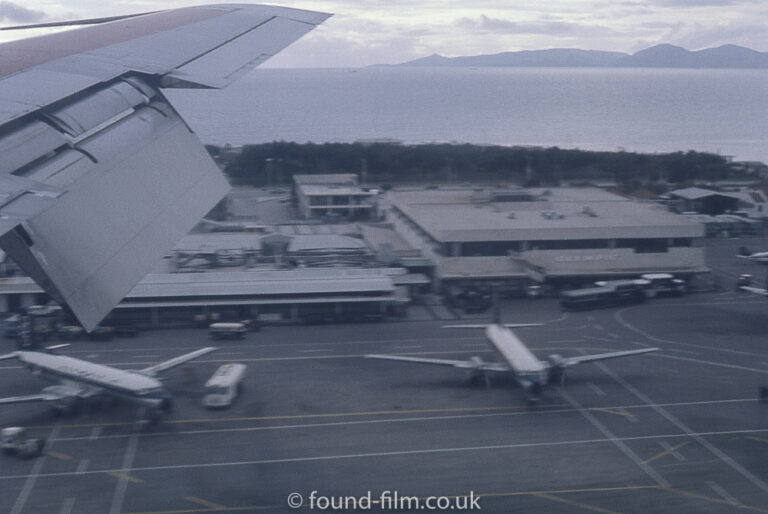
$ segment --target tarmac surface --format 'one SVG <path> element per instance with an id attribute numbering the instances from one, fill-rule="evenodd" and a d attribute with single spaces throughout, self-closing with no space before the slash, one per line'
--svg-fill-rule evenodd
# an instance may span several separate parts
<path id="1" fill-rule="evenodd" d="M 544 325 L 515 330 L 537 356 L 570 355 L 659 346 L 661 352 L 577 366 L 569 370 L 564 385 L 547 388 L 538 407 L 527 406 L 522 392 L 510 376 L 492 375 L 490 386 L 470 383 L 459 369 L 363 359 L 366 353 L 494 359 L 480 332 L 440 328 L 458 314 L 441 306 L 418 307 L 406 320 L 367 324 L 304 326 L 268 326 L 240 341 L 216 341 L 219 350 L 167 374 L 166 385 L 176 400 L 176 410 L 154 426 L 142 425 L 136 407 L 120 404 L 67 417 L 54 417 L 44 404 L 0 405 L 0 426 L 24 426 L 49 441 L 45 456 L 29 461 L 2 455 L 0 470 L 0 513 L 131 513 L 373 511 L 411 512 L 438 505 L 454 511 L 480 508 L 483 512 L 768 512 L 768 404 L 758 400 L 758 387 L 768 384 L 768 299 L 732 290 L 739 273 L 753 273 L 761 285 L 767 267 L 732 257 L 740 241 L 713 241 L 709 250 L 720 291 L 649 300 L 643 305 L 563 314 L 554 299 L 508 300 L 503 303 L 504 322 L 538 322 Z M 140 368 L 210 344 L 204 330 L 147 331 L 134 339 L 75 343 L 59 353 L 123 368 Z M 229 410 L 210 411 L 201 407 L 202 383 L 224 362 L 242 362 L 249 365 L 243 393 Z M 0 396 L 35 393 L 46 385 L 12 360 L 0 361 Z M 0 353 L 14 350 L 12 341 L 0 341 Z M 421 502 L 398 505 L 393 494 Z M 461 320 L 488 321 L 488 313 Z"/>

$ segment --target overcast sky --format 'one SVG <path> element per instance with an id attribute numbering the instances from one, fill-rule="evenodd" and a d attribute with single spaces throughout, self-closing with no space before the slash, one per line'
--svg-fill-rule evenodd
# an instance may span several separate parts
<path id="1" fill-rule="evenodd" d="M 633 52 L 660 43 L 670 43 L 694 50 L 732 43 L 768 52 L 768 1 L 759 0 L 474 0 L 286 0 L 274 4 L 334 13 L 334 17 L 268 62 L 264 67 L 358 67 L 373 64 L 394 64 L 437 53 L 446 57 L 553 48 L 572 48 Z M 101 0 L 76 0 L 10 1 L 0 0 L 0 24 L 9 25 L 108 16 L 214 2 L 209 1 L 145 0 L 105 1 Z M 4 32 L 4 39 L 13 37 Z"/>

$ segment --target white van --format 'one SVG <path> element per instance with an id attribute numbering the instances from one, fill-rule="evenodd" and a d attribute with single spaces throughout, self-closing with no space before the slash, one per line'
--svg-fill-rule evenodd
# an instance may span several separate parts
<path id="1" fill-rule="evenodd" d="M 245 375 L 246 365 L 239 363 L 231 363 L 220 366 L 207 382 L 205 385 L 205 395 L 203 399 L 203 406 L 207 408 L 225 408 L 230 406 L 235 398 L 239 393 L 242 387 L 241 383 Z"/>
<path id="2" fill-rule="evenodd" d="M 673 274 L 665 273 L 652 273 L 641 275 L 641 279 L 647 280 L 649 283 L 646 293 L 650 298 L 663 295 L 678 296 L 686 293 L 686 284 L 684 280 L 674 278 Z"/>
<path id="3" fill-rule="evenodd" d="M 214 323 L 209 326 L 209 336 L 213 339 L 240 339 L 244 338 L 248 330 L 245 324 L 233 322 L 234 323 Z"/>

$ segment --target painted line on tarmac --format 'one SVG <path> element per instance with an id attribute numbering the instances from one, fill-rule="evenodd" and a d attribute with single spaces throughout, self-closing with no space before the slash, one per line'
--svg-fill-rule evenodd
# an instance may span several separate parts
<path id="1" fill-rule="evenodd" d="M 9 514 L 19 514 L 23 509 L 31 493 L 38 478 L 43 475 L 41 473 L 42 469 L 48 457 L 44 454 L 38 458 L 33 467 L 30 474 L 25 476 L 26 480 Z M 60 430 L 58 426 L 54 426 L 49 436 L 49 439 L 55 438 Z"/>
<path id="2" fill-rule="evenodd" d="M 72 512 L 76 498 L 74 497 L 70 497 L 65 500 L 62 505 L 61 510 L 60 508 L 59 514 L 69 514 Z"/>
<path id="3" fill-rule="evenodd" d="M 650 406 L 654 411 L 666 419 L 676 427 L 684 432 L 699 444 L 728 466 L 761 490 L 768 493 L 768 484 L 767 484 L 738 463 L 724 452 L 696 433 L 679 419 L 656 404 L 646 395 L 626 381 L 607 367 L 606 365 L 600 362 L 593 363 L 626 389 L 633 395 L 643 402 Z"/>
<path id="4" fill-rule="evenodd" d="M 48 456 L 53 457 L 58 459 L 61 460 L 67 461 L 72 459 L 72 457 L 66 454 L 50 450 L 43 452 Z"/>
<path id="5" fill-rule="evenodd" d="M 595 488 L 531 491 L 520 491 L 489 493 L 475 493 L 480 498 L 504 498 L 525 496 L 548 495 L 587 494 L 611 493 L 616 492 L 652 492 L 656 491 L 704 501 L 715 504 L 733 506 L 724 500 L 697 493 L 671 488 L 665 488 L 653 485 L 637 486 L 613 487 Z M 188 514 L 210 512 L 209 509 L 202 510 L 198 509 L 176 509 L 172 510 L 134 512 L 125 514 Z M 275 510 L 284 509 L 284 506 L 254 506 L 227 507 L 226 511 L 239 511 Z M 739 509 L 764 513 L 768 513 L 768 510 L 757 507 L 741 504 Z M 446 495 L 450 497 L 457 497 L 462 495 Z"/>
<path id="6" fill-rule="evenodd" d="M 717 483 L 713 481 L 705 481 L 706 485 L 708 486 L 724 500 L 730 504 L 735 506 L 739 506 L 742 504 L 736 498 L 729 493 L 721 486 Z"/>
<path id="7" fill-rule="evenodd" d="M 578 507 L 582 509 L 605 514 L 617 514 L 617 511 L 609 510 L 586 504 L 572 500 L 570 500 L 553 495 L 544 493 L 538 493 L 531 495 L 540 498 L 572 506 Z"/>
<path id="8" fill-rule="evenodd" d="M 185 496 L 184 499 L 193 503 L 216 510 L 223 510 L 227 509 L 225 506 L 212 502 L 193 496 Z"/>
<path id="9" fill-rule="evenodd" d="M 657 353 L 652 356 L 654 357 L 665 358 L 675 360 L 685 361 L 719 367 L 734 369 L 742 371 L 746 371 L 765 374 L 768 374 L 768 369 L 755 368 L 733 364 L 729 364 L 701 359 L 696 359 L 688 357 L 674 356 L 661 353 Z"/>
<path id="10" fill-rule="evenodd" d="M 743 355 L 751 357 L 766 358 L 768 355 L 751 352 L 747 352 L 714 346 L 708 346 L 676 341 L 660 338 L 648 333 L 623 319 L 623 314 L 631 308 L 625 308 L 619 310 L 614 313 L 614 320 L 625 328 L 642 336 L 656 343 L 665 344 L 695 348 L 710 351 L 715 351 L 739 355 Z"/>
<path id="11" fill-rule="evenodd" d="M 685 446 L 691 442 L 689 441 L 685 441 L 673 447 L 668 448 L 643 462 L 646 464 L 648 464 L 657 460 L 665 456 L 670 454 L 674 454 L 677 450 Z"/>
<path id="12" fill-rule="evenodd" d="M 665 441 L 663 441 L 659 443 L 665 450 L 670 450 L 670 454 L 679 462 L 683 462 L 687 460 L 682 454 L 676 451 L 672 448 L 670 444 Z"/>
<path id="13" fill-rule="evenodd" d="M 632 418 L 636 419 L 636 415 L 625 412 L 621 412 L 621 411 L 608 408 L 587 408 L 587 410 L 595 412 L 601 412 L 621 416 L 628 418 Z"/>
<path id="14" fill-rule="evenodd" d="M 445 454 L 469 452 L 509 450 L 524 448 L 560 447 L 567 446 L 614 443 L 616 440 L 624 442 L 631 441 L 678 438 L 711 435 L 733 434 L 740 431 L 724 431 L 718 432 L 699 433 L 690 435 L 683 433 L 628 437 L 612 439 L 596 439 L 553 442 L 527 443 L 465 447 L 433 448 L 414 450 L 400 450 L 384 452 L 375 452 L 297 457 L 241 461 L 194 463 L 171 465 L 136 467 L 127 469 L 109 469 L 93 470 L 82 473 L 92 475 L 108 473 L 162 472 L 164 471 L 194 469 L 206 469 L 293 463 L 320 462 L 339 460 L 381 458 L 400 456 L 418 456 L 434 454 Z M 40 474 L 33 476 L 44 478 L 72 476 L 76 473 L 71 471 Z M 27 478 L 32 475 L 14 475 L 10 476 L 0 476 L 0 480 L 17 480 Z M 660 487 L 658 489 L 677 491 L 669 487 Z M 696 496 L 691 493 L 681 492 L 681 494 Z M 750 432 L 768 432 L 767 429 Z"/>
<path id="15" fill-rule="evenodd" d="M 606 396 L 606 393 L 600 388 L 597 385 L 590 381 L 591 382 L 587 382 L 587 385 L 599 396 Z"/>
<path id="16" fill-rule="evenodd" d="M 81 460 L 78 466 L 75 474 L 82 474 L 87 470 L 89 463 L 89 459 L 85 459 Z"/>
<path id="17" fill-rule="evenodd" d="M 139 424 L 134 424 L 131 436 L 128 441 L 123 459 L 122 469 L 113 471 L 109 473 L 120 478 L 117 483 L 114 494 L 110 510 L 110 514 L 119 514 L 122 510 L 129 481 L 135 482 L 141 479 L 132 478 L 128 473 L 134 461 L 137 451 L 139 439 Z M 88 471 L 81 474 L 88 474 Z"/>
<path id="18" fill-rule="evenodd" d="M 581 406 L 579 402 L 573 398 L 561 388 L 558 391 L 561 396 L 578 411 L 601 433 L 615 446 L 660 486 L 665 487 L 671 487 L 671 484 L 652 468 L 642 461 L 637 454 L 632 451 L 623 441 L 598 420 L 589 412 Z"/>
<path id="19" fill-rule="evenodd" d="M 121 472 L 107 472 L 107 474 L 117 478 L 123 481 L 126 481 L 134 483 L 143 483 L 144 480 L 131 476 Z"/>
<path id="20" fill-rule="evenodd" d="M 529 406 L 498 406 L 434 409 L 421 409 L 330 413 L 294 415 L 281 415 L 261 417 L 233 417 L 185 419 L 181 420 L 166 420 L 162 423 L 174 425 L 193 423 L 209 423 L 295 419 L 310 419 L 340 417 L 349 417 L 400 414 L 416 414 L 489 411 L 493 410 L 514 412 L 491 414 L 487 416 L 506 415 L 522 415 L 571 412 L 574 410 L 566 404 L 539 405 L 534 411 Z M 670 403 L 657 405 L 661 407 L 674 407 L 701 406 L 734 403 L 755 403 L 759 401 L 755 398 L 741 398 L 737 399 Z M 134 422 L 116 423 L 84 424 L 58 425 L 62 428 L 115 427 L 133 426 Z M 651 408 L 647 403 L 606 407 L 614 410 L 643 409 Z M 103 439 L 130 437 L 130 434 L 103 435 Z M 55 439 L 64 441 L 71 440 L 82 440 L 88 438 L 84 437 L 62 438 Z M 30 426 L 29 429 L 50 429 L 54 426 Z M 461 418 L 465 416 L 450 416 L 443 419 Z M 156 433 L 143 433 L 143 437 L 154 435 Z M 169 435 L 169 433 L 163 432 L 159 434 Z M 431 417 L 427 419 L 442 419 Z M 302 426 L 315 426 L 311 424 Z M 561 409 L 565 406 L 570 408 Z"/>

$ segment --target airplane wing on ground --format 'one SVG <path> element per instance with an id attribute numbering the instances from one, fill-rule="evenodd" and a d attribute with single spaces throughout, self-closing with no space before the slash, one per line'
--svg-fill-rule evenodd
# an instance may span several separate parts
<path id="1" fill-rule="evenodd" d="M 750 293 L 759 295 L 764 296 L 768 296 L 768 290 L 761 288 L 754 287 L 750 286 L 740 286 L 739 289 Z"/>
<path id="2" fill-rule="evenodd" d="M 0 404 L 25 403 L 29 402 L 50 401 L 59 399 L 53 396 L 42 393 L 37 394 L 18 396 L 12 397 L 0 398 Z"/>
<path id="3" fill-rule="evenodd" d="M 174 358 L 143 369 L 138 371 L 141 373 L 152 376 L 197 358 L 209 353 L 217 349 L 216 347 L 206 347 Z"/>
<path id="4" fill-rule="evenodd" d="M 580 356 L 563 358 L 561 362 L 561 366 L 566 367 L 588 362 L 611 359 L 660 351 L 660 348 L 652 347 L 654 348 L 649 348 L 634 350 L 611 352 L 606 353 Z"/>
<path id="5" fill-rule="evenodd" d="M 367 358 L 381 359 L 415 363 L 448 366 L 463 369 L 469 369 L 477 371 L 485 371 L 506 372 L 511 370 L 510 366 L 500 363 L 485 362 L 477 360 L 455 360 L 431 358 L 412 357 L 404 356 L 388 355 L 370 354 L 364 356 Z"/>
<path id="6" fill-rule="evenodd" d="M 174 243 L 192 228 L 229 190 L 227 181 L 195 135 L 162 93 L 162 88 L 219 88 L 227 85 L 324 21 L 328 14 L 269 6 L 226 4 L 159 11 L 0 45 L 0 224 L 0 247 L 61 305 L 67 307 L 89 331 L 144 277 Z"/>

